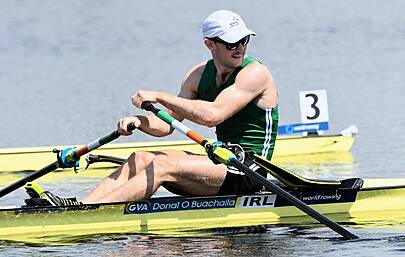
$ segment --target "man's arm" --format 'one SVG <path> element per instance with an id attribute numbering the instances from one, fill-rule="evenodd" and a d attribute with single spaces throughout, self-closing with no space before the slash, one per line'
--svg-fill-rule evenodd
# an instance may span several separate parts
<path id="1" fill-rule="evenodd" d="M 118 129 L 120 133 L 124 135 L 128 135 L 133 134 L 126 130 L 127 124 L 133 122 L 137 128 L 145 133 L 153 136 L 160 137 L 166 136 L 172 133 L 174 129 L 171 126 L 154 115 L 143 116 L 139 115 L 140 116 L 122 118 L 118 123 Z M 177 98 L 184 99 L 193 99 L 197 96 L 198 83 L 205 65 L 205 63 L 201 63 L 191 68 L 186 74 L 182 82 L 182 86 Z M 158 102 L 152 97 L 157 92 L 151 91 L 146 91 L 140 90 L 136 94 L 132 96 L 132 102 L 137 100 L 141 94 L 143 100 L 139 101 L 139 105 L 144 101 Z M 181 115 L 168 108 L 166 111 L 173 117 L 178 120 L 182 121 L 185 118 Z"/>
<path id="2" fill-rule="evenodd" d="M 211 127 L 215 126 L 232 116 L 246 106 L 250 102 L 257 99 L 270 88 L 275 88 L 273 79 L 265 66 L 261 64 L 256 63 L 248 66 L 240 71 L 236 78 L 235 83 L 224 90 L 218 95 L 214 102 L 192 99 L 187 99 L 175 96 L 162 92 L 153 92 L 149 95 L 141 93 L 138 97 L 139 102 L 133 103 L 136 105 L 143 101 L 151 101 L 158 102 L 174 112 L 181 117 L 188 119 L 196 123 Z M 278 102 L 275 96 L 275 103 L 264 103 L 266 108 L 272 107 Z M 187 88 L 193 86 L 185 82 L 182 88 Z"/>

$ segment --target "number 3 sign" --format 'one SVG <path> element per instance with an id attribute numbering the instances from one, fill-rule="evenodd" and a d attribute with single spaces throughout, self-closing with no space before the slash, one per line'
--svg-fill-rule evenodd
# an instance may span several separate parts
<path id="1" fill-rule="evenodd" d="M 300 102 L 301 116 L 301 122 L 303 123 L 328 122 L 329 120 L 328 112 L 327 95 L 326 90 L 322 89 L 323 90 L 303 91 L 299 93 Z"/>

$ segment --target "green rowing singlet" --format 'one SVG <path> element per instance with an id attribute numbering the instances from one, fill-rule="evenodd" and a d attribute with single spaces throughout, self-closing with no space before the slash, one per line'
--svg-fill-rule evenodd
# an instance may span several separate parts
<path id="1" fill-rule="evenodd" d="M 241 145 L 245 151 L 253 151 L 270 161 L 274 150 L 278 127 L 278 106 L 268 109 L 263 109 L 252 101 L 240 111 L 220 124 L 216 126 L 217 140 L 225 143 L 228 142 Z M 216 68 L 212 59 L 207 62 L 198 86 L 198 94 L 197 98 L 203 100 L 213 102 L 218 95 L 227 87 L 234 84 L 236 76 L 240 70 L 251 63 L 258 61 L 254 58 L 246 55 L 241 66 L 235 70 L 227 80 L 223 84 L 216 87 Z"/>

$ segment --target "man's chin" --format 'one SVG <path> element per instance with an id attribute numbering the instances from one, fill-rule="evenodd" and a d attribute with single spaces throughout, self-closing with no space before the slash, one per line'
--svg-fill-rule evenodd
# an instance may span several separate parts
<path id="1" fill-rule="evenodd" d="M 232 56 L 232 62 L 235 66 L 236 67 L 242 66 L 241 65 L 243 61 L 243 57 L 245 56 L 242 55 L 240 56 Z"/>

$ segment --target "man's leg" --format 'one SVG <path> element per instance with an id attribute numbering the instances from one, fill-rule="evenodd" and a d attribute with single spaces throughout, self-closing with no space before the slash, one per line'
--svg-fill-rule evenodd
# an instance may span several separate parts
<path id="1" fill-rule="evenodd" d="M 135 176 L 138 172 L 146 168 L 153 160 L 153 159 L 158 153 L 140 151 L 138 152 L 134 152 L 118 169 L 108 176 L 101 181 L 96 188 L 92 190 L 89 194 L 82 199 L 82 203 L 93 203 L 100 202 L 105 196 L 118 189 L 130 179 Z"/>
<path id="2" fill-rule="evenodd" d="M 221 186 L 225 178 L 227 169 L 223 164 L 217 165 L 213 164 L 206 156 L 192 154 L 181 151 L 171 150 L 173 151 L 155 152 L 137 152 L 131 155 L 123 165 L 116 171 L 106 178 L 88 195 L 81 200 L 85 203 L 132 201 L 150 198 L 155 191 L 165 182 L 190 195 L 200 196 L 205 195 L 215 195 Z"/>

